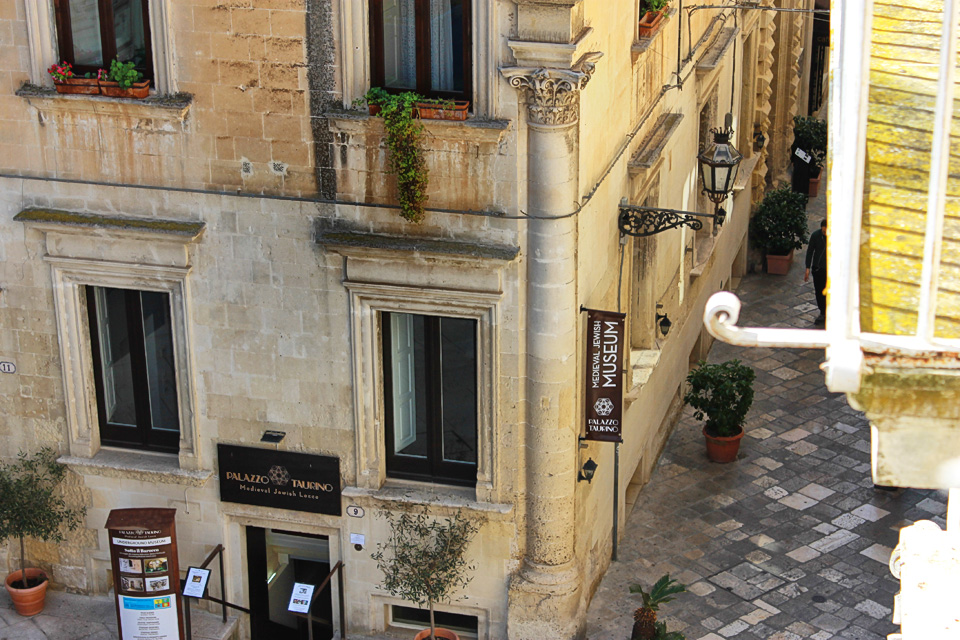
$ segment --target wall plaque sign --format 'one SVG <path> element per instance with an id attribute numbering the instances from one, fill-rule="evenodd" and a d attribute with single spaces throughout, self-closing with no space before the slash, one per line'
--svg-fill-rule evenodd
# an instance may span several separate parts
<path id="1" fill-rule="evenodd" d="M 335 457 L 222 444 L 218 444 L 220 495 L 222 501 L 341 516 L 341 487 L 339 458 Z"/>
<path id="2" fill-rule="evenodd" d="M 117 615 L 120 640 L 183 640 L 182 611 L 178 594 L 179 586 L 179 573 L 175 526 L 176 509 L 158 508 L 116 509 L 111 511 L 105 525 L 108 535 L 117 604 Z"/>
<path id="3" fill-rule="evenodd" d="M 586 440 L 622 442 L 623 348 L 625 314 L 605 311 L 587 310 L 587 325 L 585 371 L 585 404 Z"/>

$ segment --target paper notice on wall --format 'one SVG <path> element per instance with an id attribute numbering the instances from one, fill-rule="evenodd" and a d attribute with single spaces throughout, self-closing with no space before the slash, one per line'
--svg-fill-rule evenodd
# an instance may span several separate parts
<path id="1" fill-rule="evenodd" d="M 180 638 L 178 621 L 177 602 L 175 595 L 167 595 L 152 597 L 134 597 L 119 595 L 121 631 L 123 640 L 176 640 Z"/>
<path id="2" fill-rule="evenodd" d="M 795 155 L 801 159 L 805 162 L 809 164 L 812 159 L 812 155 L 799 148 L 795 149 Z"/>

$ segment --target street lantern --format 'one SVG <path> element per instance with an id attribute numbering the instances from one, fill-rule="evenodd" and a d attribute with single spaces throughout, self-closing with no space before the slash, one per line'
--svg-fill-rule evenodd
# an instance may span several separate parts
<path id="1" fill-rule="evenodd" d="M 733 189 L 742 155 L 729 141 L 733 131 L 730 127 L 720 129 L 713 129 L 714 139 L 713 143 L 698 155 L 703 186 L 703 191 L 707 196 L 717 207 L 725 201 Z"/>

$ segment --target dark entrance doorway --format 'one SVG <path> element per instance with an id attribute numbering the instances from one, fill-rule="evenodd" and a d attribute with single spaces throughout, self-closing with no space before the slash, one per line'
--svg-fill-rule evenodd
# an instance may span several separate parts
<path id="1" fill-rule="evenodd" d="M 328 537 L 246 526 L 248 569 L 252 640 L 309 640 L 308 620 L 287 610 L 295 581 L 319 586 L 330 572 Z M 313 640 L 332 640 L 333 634 L 332 586 L 329 582 L 322 592 L 314 595 L 313 610 Z"/>

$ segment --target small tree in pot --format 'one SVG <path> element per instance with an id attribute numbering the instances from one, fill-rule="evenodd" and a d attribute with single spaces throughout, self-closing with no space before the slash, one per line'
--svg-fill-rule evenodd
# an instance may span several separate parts
<path id="1" fill-rule="evenodd" d="M 431 517 L 425 509 L 419 513 L 399 513 L 381 512 L 381 516 L 388 520 L 391 532 L 388 542 L 377 544 L 377 552 L 371 555 L 384 575 L 382 586 L 393 595 L 429 608 L 430 616 L 429 636 L 425 632 L 417 637 L 436 639 L 438 631 L 445 638 L 457 638 L 456 634 L 436 627 L 434 604 L 440 602 L 450 602 L 453 593 L 467 585 L 472 578 L 467 573 L 475 568 L 465 558 L 465 552 L 472 538 L 479 530 L 479 523 L 465 516 L 459 510 L 454 516 L 441 520 Z"/>
<path id="2" fill-rule="evenodd" d="M 793 191 L 788 186 L 782 186 L 766 193 L 751 222 L 751 235 L 755 244 L 766 254 L 768 272 L 783 275 L 789 270 L 793 251 L 802 247 L 807 238 L 807 222 L 805 208 L 807 196 Z M 782 260 L 770 259 L 774 256 L 782 257 Z"/>
<path id="3" fill-rule="evenodd" d="M 715 462 L 730 462 L 736 459 L 746 416 L 753 402 L 755 373 L 749 366 L 741 364 L 739 360 L 731 360 L 726 362 L 710 364 L 700 360 L 699 366 L 688 373 L 687 380 L 690 387 L 683 400 L 694 408 L 694 418 L 705 421 L 703 432 L 706 440 L 708 457 Z"/>
<path id="4" fill-rule="evenodd" d="M 21 452 L 15 462 L 0 464 L 0 539 L 18 538 L 20 549 L 20 569 L 9 574 L 6 579 L 7 588 L 19 613 L 23 615 L 32 615 L 42 610 L 47 577 L 39 570 L 26 568 L 24 538 L 29 537 L 45 541 L 63 542 L 65 531 L 73 531 L 80 525 L 86 508 L 71 508 L 66 505 L 60 486 L 66 474 L 66 467 L 58 462 L 56 452 L 46 446 L 31 456 Z M 17 601 L 20 590 L 29 591 L 28 598 L 32 602 L 23 609 Z"/>

